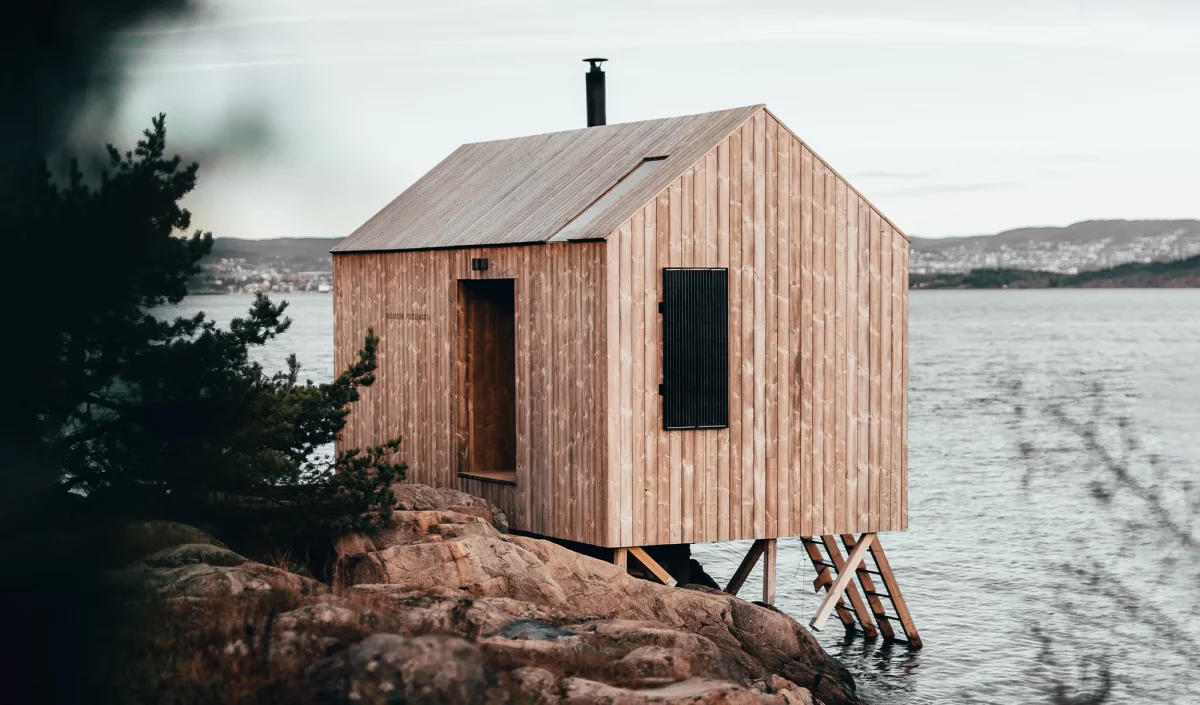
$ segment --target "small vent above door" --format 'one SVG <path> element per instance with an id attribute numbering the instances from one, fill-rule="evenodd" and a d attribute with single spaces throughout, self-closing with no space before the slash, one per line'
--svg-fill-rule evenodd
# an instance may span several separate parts
<path id="1" fill-rule="evenodd" d="M 663 268 L 663 301 L 660 305 L 663 321 L 663 420 L 665 430 L 724 428 L 728 426 L 728 315 L 727 270 L 723 268 Z"/>

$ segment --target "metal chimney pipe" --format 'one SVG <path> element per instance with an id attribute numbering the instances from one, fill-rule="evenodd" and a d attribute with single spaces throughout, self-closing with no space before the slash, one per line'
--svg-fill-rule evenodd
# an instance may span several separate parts
<path id="1" fill-rule="evenodd" d="M 600 64 L 608 60 L 604 58 L 588 58 L 583 61 L 590 63 L 590 70 L 585 74 L 586 84 L 587 112 L 587 127 L 606 125 L 606 110 L 605 75 L 601 68 Z"/>

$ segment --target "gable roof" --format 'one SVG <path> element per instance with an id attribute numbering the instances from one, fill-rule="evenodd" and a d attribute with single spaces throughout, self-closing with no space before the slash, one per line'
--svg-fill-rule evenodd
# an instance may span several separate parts
<path id="1" fill-rule="evenodd" d="M 500 245 L 603 238 L 721 140 L 765 106 L 753 105 L 724 111 L 579 129 L 461 146 L 331 250 L 335 253 Z M 665 157 L 661 162 L 646 162 L 647 158 Z"/>

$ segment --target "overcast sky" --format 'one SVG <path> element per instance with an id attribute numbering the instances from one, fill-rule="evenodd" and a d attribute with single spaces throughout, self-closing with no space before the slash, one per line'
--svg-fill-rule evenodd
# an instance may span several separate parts
<path id="1" fill-rule="evenodd" d="M 116 44 L 130 75 L 118 119 L 121 135 L 136 134 L 156 112 L 166 111 L 170 136 L 177 148 L 216 140 L 237 145 L 236 153 L 201 163 L 201 186 L 190 200 L 195 224 L 222 236 L 257 238 L 295 236 L 342 237 L 357 226 L 460 144 L 584 126 L 583 56 L 607 56 L 609 123 L 687 114 L 763 102 L 910 235 L 931 236 L 982 234 L 1025 225 L 1064 225 L 1089 218 L 1200 218 L 1200 3 L 1189 0 L 1109 0 L 976 2 L 971 0 L 714 2 L 657 0 L 341 2 L 239 0 L 208 3 L 200 16 L 125 33 Z M 226 130 L 261 136 L 262 140 L 232 141 Z"/>

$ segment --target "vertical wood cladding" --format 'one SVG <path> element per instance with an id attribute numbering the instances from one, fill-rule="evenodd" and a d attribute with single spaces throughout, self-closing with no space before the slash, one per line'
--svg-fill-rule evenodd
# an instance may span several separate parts
<path id="1" fill-rule="evenodd" d="M 377 379 L 354 408 L 338 447 L 361 447 L 400 435 L 409 481 L 482 492 L 506 512 L 514 528 L 593 544 L 605 544 L 606 469 L 605 368 L 602 352 L 605 346 L 604 249 L 602 243 L 565 243 L 526 247 L 504 247 L 334 255 L 335 367 L 347 367 L 371 327 L 380 338 Z M 515 303 L 516 487 L 458 477 L 458 471 L 468 469 L 466 438 L 456 438 L 458 405 L 466 400 L 458 391 L 467 370 L 457 348 L 460 340 L 459 280 L 512 279 Z M 490 259 L 486 272 L 471 271 L 470 261 L 478 256 Z"/>
<path id="2" fill-rule="evenodd" d="M 759 110 L 600 242 L 334 255 L 335 364 L 342 369 L 353 359 L 369 326 L 381 337 L 377 379 L 350 416 L 340 447 L 357 447 L 401 435 L 411 481 L 480 492 L 506 511 L 515 529 L 599 545 L 626 546 L 901 530 L 907 526 L 907 240 L 884 217 L 766 110 Z M 458 477 L 465 464 L 466 440 L 456 437 L 460 380 L 458 280 L 512 278 L 515 300 L 516 486 Z M 707 267 L 728 269 L 728 428 L 665 431 L 659 385 L 662 380 L 662 269 L 669 267 Z M 475 257 L 489 258 L 487 272 L 470 270 Z"/>
<path id="3" fill-rule="evenodd" d="M 772 115 L 763 109 L 720 143 L 607 238 L 610 337 L 608 348 L 609 401 L 614 436 L 610 438 L 609 545 L 638 545 L 897 530 L 907 527 L 907 242 L 902 234 Z M 663 298 L 661 270 L 670 267 L 728 267 L 728 428 L 663 431 L 662 400 L 651 392 L 662 378 L 662 317 L 648 315 Z"/>

